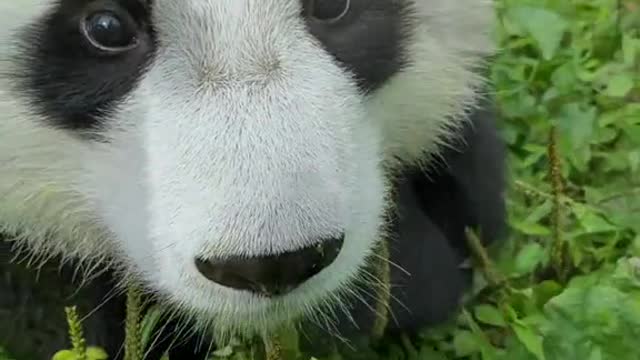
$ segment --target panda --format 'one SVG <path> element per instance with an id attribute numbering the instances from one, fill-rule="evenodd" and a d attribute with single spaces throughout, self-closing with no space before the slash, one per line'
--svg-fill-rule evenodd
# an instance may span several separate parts
<path id="1" fill-rule="evenodd" d="M 465 228 L 478 228 L 486 245 L 505 236 L 504 178 L 505 152 L 497 129 L 487 70 L 494 49 L 490 34 L 494 11 L 491 0 L 25 0 L 0 3 L 0 230 L 2 234 L 0 315 L 21 321 L 0 333 L 0 343 L 19 351 L 34 351 L 43 359 L 67 345 L 64 319 L 43 310 L 46 305 L 87 304 L 87 342 L 105 346 L 111 355 L 122 354 L 122 284 L 134 279 L 154 300 L 179 314 L 181 321 L 190 321 L 193 339 L 205 333 L 269 334 L 282 324 L 315 318 L 327 334 L 348 338 L 365 334 L 376 324 L 375 290 L 381 283 L 371 264 L 388 262 L 390 289 L 386 333 L 411 333 L 451 318 L 470 284 Z M 203 359 L 203 348 L 191 340 L 170 348 L 172 359 Z M 47 322 L 41 336 L 23 330 L 54 318 L 59 327 Z M 42 287 L 55 288 L 55 296 L 42 293 Z"/>

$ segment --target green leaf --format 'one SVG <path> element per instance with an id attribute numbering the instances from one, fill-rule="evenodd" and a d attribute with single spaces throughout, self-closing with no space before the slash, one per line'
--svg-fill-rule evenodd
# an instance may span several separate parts
<path id="1" fill-rule="evenodd" d="M 622 98 L 628 95 L 631 90 L 633 89 L 634 85 L 633 79 L 631 78 L 631 74 L 625 73 L 614 75 L 609 81 L 607 85 L 606 91 L 606 95 L 613 97 Z"/>
<path id="2" fill-rule="evenodd" d="M 455 333 L 453 341 L 453 346 L 457 357 L 461 357 L 468 356 L 481 352 L 481 347 L 475 334 L 470 331 L 464 330 L 460 330 Z"/>
<path id="3" fill-rule="evenodd" d="M 108 359 L 108 355 L 104 349 L 98 347 L 90 346 L 88 347 L 87 348 L 87 359 L 90 360 L 106 360 Z"/>
<path id="4" fill-rule="evenodd" d="M 299 337 L 295 327 L 290 326 L 285 326 L 278 330 L 274 338 L 278 340 L 284 358 L 288 359 L 289 358 L 298 358 L 300 355 L 300 350 Z"/>
<path id="5" fill-rule="evenodd" d="M 531 223 L 538 223 L 550 214 L 553 208 L 553 202 L 550 200 L 545 200 L 543 203 L 533 209 L 527 217 L 526 215 L 526 222 Z"/>
<path id="6" fill-rule="evenodd" d="M 586 233 L 601 233 L 614 231 L 618 231 L 618 228 L 606 220 L 599 214 L 598 214 L 584 206 L 579 204 L 575 204 L 571 207 L 578 220 L 580 224 Z"/>
<path id="7" fill-rule="evenodd" d="M 499 327 L 506 327 L 507 324 L 501 312 L 495 307 L 487 304 L 475 306 L 474 313 L 476 318 L 482 323 Z"/>
<path id="8" fill-rule="evenodd" d="M 577 102 L 572 102 L 562 106 L 560 113 L 555 121 L 558 126 L 562 136 L 566 137 L 570 142 L 572 152 L 588 145 L 593 136 L 595 128 L 597 116 L 597 109 L 593 106 Z"/>
<path id="9" fill-rule="evenodd" d="M 545 355 L 543 349 L 543 339 L 541 335 L 537 333 L 532 329 L 530 327 L 519 321 L 517 321 L 511 325 L 513 329 L 521 343 L 539 360 L 545 360 Z"/>
<path id="10" fill-rule="evenodd" d="M 549 300 L 558 295 L 563 291 L 563 287 L 557 282 L 553 280 L 548 280 L 540 283 L 535 286 L 533 290 L 535 299 L 538 307 L 542 308 Z"/>
<path id="11" fill-rule="evenodd" d="M 615 267 L 607 266 L 597 272 L 574 278 L 564 292 L 549 301 L 544 308 L 550 321 L 544 329 L 545 339 L 545 350 L 551 359 L 587 359 L 599 356 L 603 359 L 628 360 L 637 359 L 637 340 L 640 336 L 640 288 L 633 285 L 635 276 L 629 263 L 620 262 Z"/>
<path id="12" fill-rule="evenodd" d="M 551 233 L 548 227 L 533 223 L 528 223 L 524 222 L 514 219 L 510 220 L 510 224 L 513 228 L 517 230 L 523 234 L 528 235 L 547 236 Z"/>
<path id="13" fill-rule="evenodd" d="M 632 66 L 637 60 L 637 58 L 640 53 L 640 39 L 635 39 L 629 34 L 623 34 L 622 39 L 622 44 L 623 57 L 624 63 L 628 66 Z"/>
<path id="14" fill-rule="evenodd" d="M 74 352 L 70 350 L 61 350 L 54 354 L 54 355 L 51 360 L 76 360 L 79 358 L 78 357 L 75 352 Z"/>
<path id="15" fill-rule="evenodd" d="M 163 314 L 162 308 L 158 305 L 154 305 L 146 312 L 142 320 L 141 325 L 141 344 L 143 349 L 147 349 L 151 344 L 151 337 L 155 330 Z"/>
<path id="16" fill-rule="evenodd" d="M 549 60 L 553 58 L 560 45 L 566 30 L 568 29 L 568 22 L 558 14 L 547 9 L 527 6 L 519 6 L 509 10 L 509 16 L 513 21 L 524 29 L 533 37 L 541 51 L 544 59 Z"/>
<path id="17" fill-rule="evenodd" d="M 519 274 L 524 274 L 529 273 L 535 270 L 543 261 L 545 259 L 546 253 L 544 249 L 540 244 L 534 242 L 524 246 L 519 252 L 515 260 L 515 271 Z"/>

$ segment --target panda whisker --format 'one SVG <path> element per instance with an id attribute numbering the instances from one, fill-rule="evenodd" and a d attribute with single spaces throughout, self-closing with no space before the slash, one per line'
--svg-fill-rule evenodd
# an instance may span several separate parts
<path id="1" fill-rule="evenodd" d="M 347 291 L 349 292 L 350 296 L 357 300 L 370 310 L 373 314 L 379 317 L 385 317 L 385 314 L 381 313 L 380 311 L 376 309 L 367 302 L 365 298 L 354 289 L 348 289 Z M 375 298 L 373 295 L 368 292 L 369 291 L 361 287 L 361 290 L 366 292 L 368 296 L 369 295 Z"/>
<path id="2" fill-rule="evenodd" d="M 374 252 L 371 255 L 381 261 L 382 261 L 386 262 L 400 271 L 404 273 L 408 276 L 411 276 L 411 273 L 404 268 L 398 264 L 397 264 L 391 260 L 387 257 L 382 256 Z"/>
<path id="3" fill-rule="evenodd" d="M 344 315 L 355 328 L 359 328 L 359 326 L 353 317 L 349 310 L 349 308 L 346 300 L 345 297 L 349 296 L 347 295 L 343 295 L 344 291 L 340 291 L 340 293 L 333 293 L 329 295 L 334 298 L 335 302 L 338 306 Z"/>
<path id="4" fill-rule="evenodd" d="M 369 285 L 376 288 L 381 290 L 385 290 L 387 286 L 379 279 L 379 277 L 363 269 L 362 281 L 364 281 Z M 412 310 L 407 306 L 390 290 L 388 296 L 389 294 L 390 299 L 409 312 Z M 373 297 L 378 301 L 382 301 L 384 304 L 384 300 L 380 298 L 379 292 L 377 290 L 374 294 L 368 293 L 368 294 Z M 391 312 L 391 304 L 388 303 L 384 305 L 390 312 L 393 315 Z M 389 289 L 399 286 L 389 283 Z M 367 291 L 369 291 L 364 288 L 364 284 L 360 284 L 360 288 Z"/>
<path id="5" fill-rule="evenodd" d="M 106 294 L 101 302 L 92 308 L 89 312 L 85 314 L 81 320 L 82 321 L 84 321 L 89 318 L 95 313 L 98 311 L 110 301 L 119 296 L 122 296 L 124 292 L 120 289 L 114 287 Z"/>

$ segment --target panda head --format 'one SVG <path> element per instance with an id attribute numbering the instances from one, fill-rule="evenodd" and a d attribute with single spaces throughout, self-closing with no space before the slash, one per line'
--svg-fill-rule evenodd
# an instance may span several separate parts
<path id="1" fill-rule="evenodd" d="M 390 171 L 399 164 L 416 163 L 435 152 L 463 119 L 483 79 L 474 70 L 491 47 L 488 35 L 492 11 L 490 2 L 483 0 L 27 0 L 0 4 L 0 68 L 0 230 L 17 236 L 17 244 L 36 256 L 61 255 L 104 263 L 110 260 L 186 313 L 214 319 L 217 325 L 247 330 L 266 329 L 328 301 L 339 300 L 384 235 Z"/>

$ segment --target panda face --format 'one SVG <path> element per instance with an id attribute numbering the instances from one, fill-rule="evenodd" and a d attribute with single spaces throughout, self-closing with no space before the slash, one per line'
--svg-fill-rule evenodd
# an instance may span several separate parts
<path id="1" fill-rule="evenodd" d="M 452 119 L 472 102 L 476 79 L 470 70 L 476 56 L 482 55 L 487 5 L 478 1 L 418 0 L 26 0 L 23 10 L 4 4 L 7 28 L 0 31 L 7 50 L 2 59 L 8 71 L 0 81 L 0 163 L 5 171 L 0 177 L 0 228 L 24 237 L 23 245 L 38 253 L 55 252 L 88 258 L 110 257 L 152 289 L 190 313 L 215 318 L 217 326 L 266 328 L 336 296 L 356 275 L 382 236 L 388 194 L 386 169 L 394 157 L 416 162 L 448 133 Z M 442 30 L 461 19 L 460 30 Z"/>

